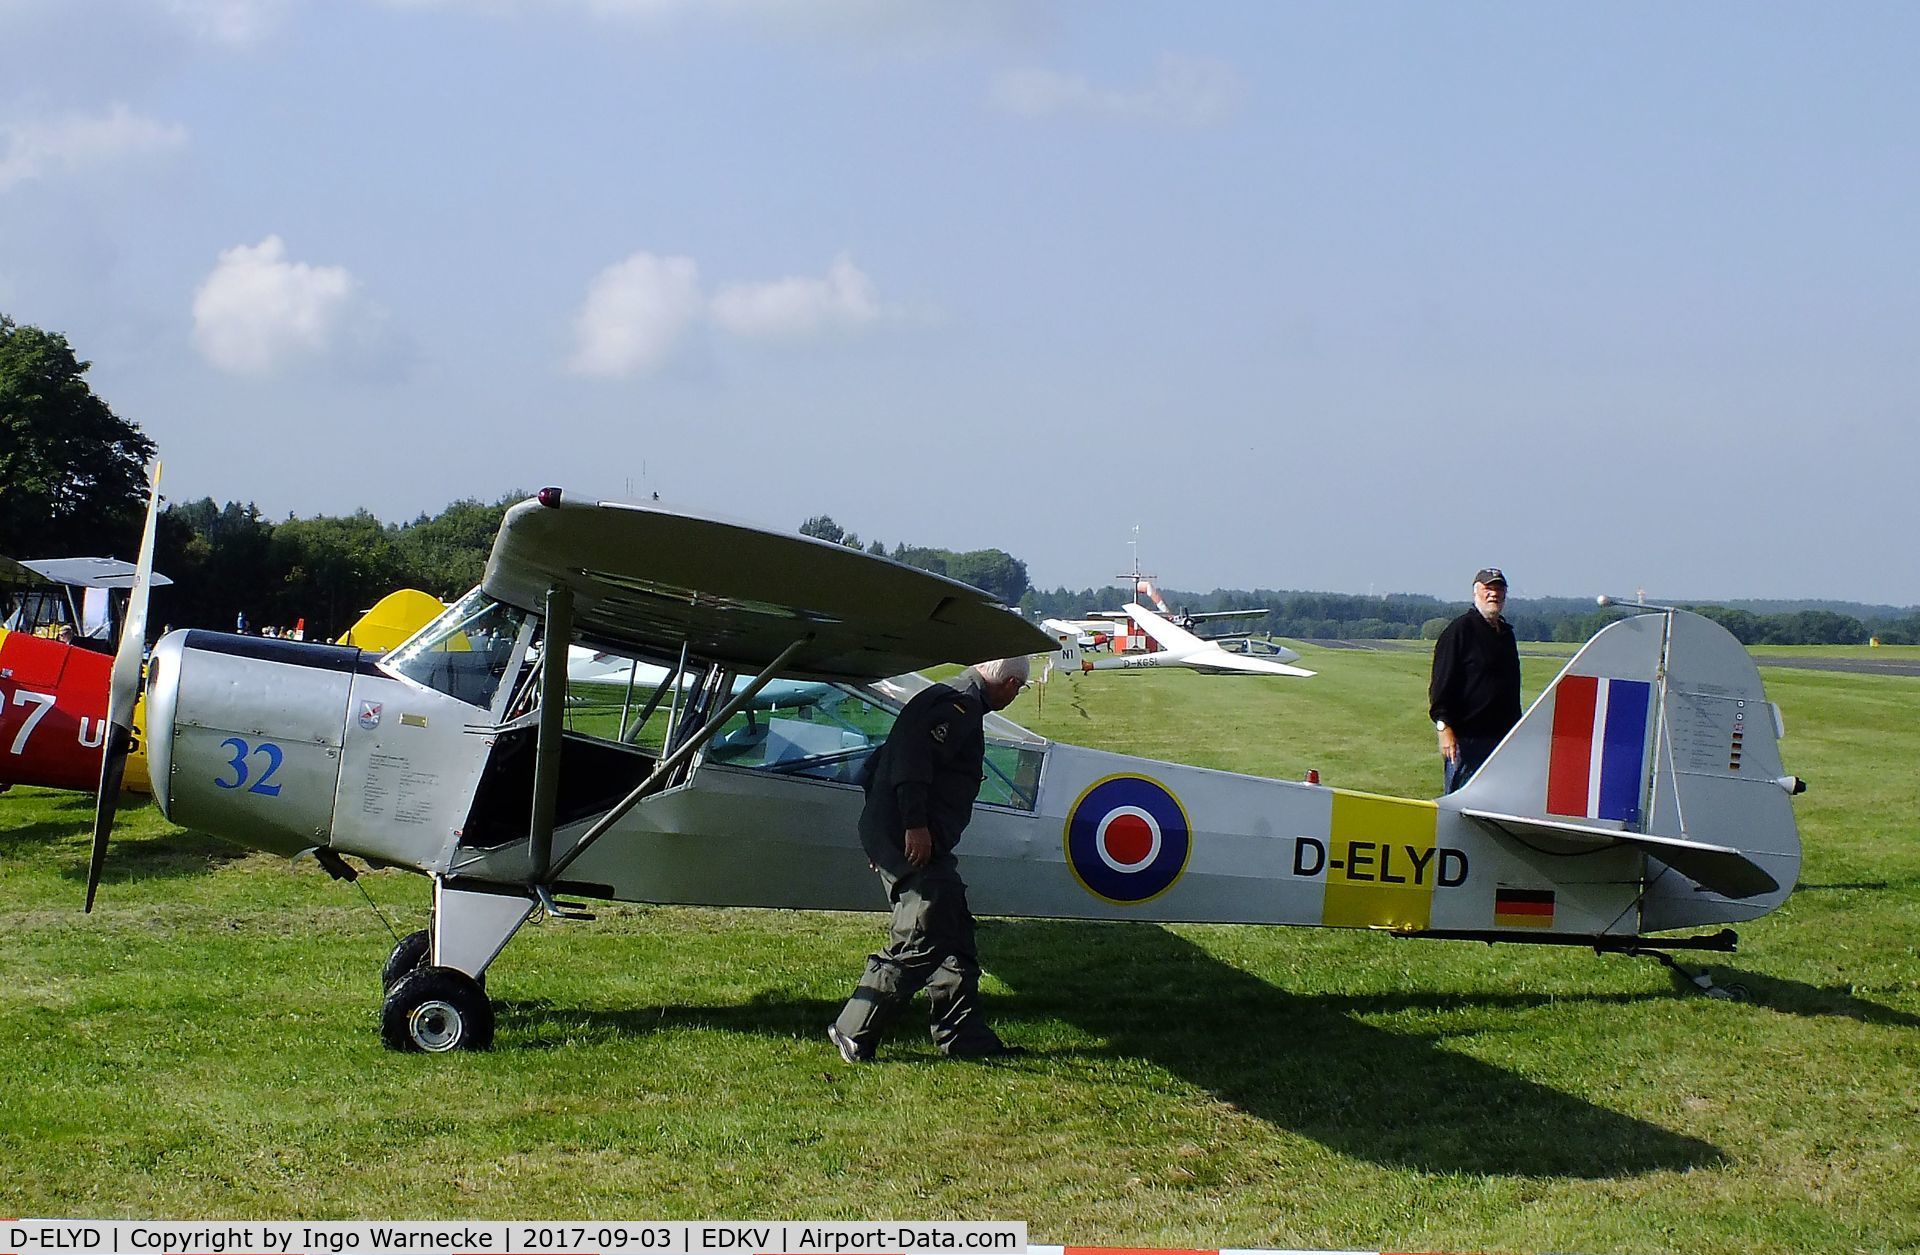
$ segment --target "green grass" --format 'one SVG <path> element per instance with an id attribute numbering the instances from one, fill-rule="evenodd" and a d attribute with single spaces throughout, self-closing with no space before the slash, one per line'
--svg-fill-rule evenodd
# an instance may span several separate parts
<path id="1" fill-rule="evenodd" d="M 1753 990 L 1745 1006 L 1680 992 L 1654 962 L 1556 950 L 1402 941 L 1340 931 L 988 921 L 982 939 L 991 1009 L 1003 1034 L 1037 1052 L 1012 1064 L 947 1064 L 909 1033 L 878 1067 L 844 1069 L 820 1034 L 883 930 L 880 916 L 612 907 L 597 922 L 525 928 L 489 975 L 501 1029 L 492 1054 L 433 1059 L 383 1052 L 375 1030 L 377 971 L 392 941 L 355 891 L 317 872 L 168 827 L 149 806 L 126 815 L 95 914 L 81 915 L 88 802 L 24 789 L 0 798 L 0 1211 L 10 1215 L 1025 1218 L 1034 1242 L 1606 1251 L 1878 1251 L 1920 1248 L 1920 832 L 1920 679 L 1774 669 L 1766 676 L 1788 723 L 1787 765 L 1813 784 L 1797 806 L 1807 853 L 1801 889 L 1780 912 L 1742 928 L 1743 949 L 1715 971 Z M 1057 679 L 1008 713 L 1050 736 L 1147 755 L 1390 793 L 1431 795 L 1439 772 L 1424 708 L 1424 654 L 1304 650 L 1319 678 L 1298 683 L 1154 673 Z M 425 882 L 387 871 L 360 882 L 406 928 L 424 921 Z M 1553 675 L 1554 659 L 1526 659 L 1529 693 Z"/>

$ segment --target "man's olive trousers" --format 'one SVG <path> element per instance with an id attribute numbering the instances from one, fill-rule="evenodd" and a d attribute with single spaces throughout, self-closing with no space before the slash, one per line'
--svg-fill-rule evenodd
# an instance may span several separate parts
<path id="1" fill-rule="evenodd" d="M 943 1053 L 961 1056 L 995 1050 L 1001 1043 L 986 1022 L 980 1007 L 978 962 L 973 919 L 966 900 L 966 888 L 951 854 L 937 856 L 929 865 L 898 878 L 883 869 L 879 873 L 893 908 L 888 946 L 870 957 L 862 978 L 838 1018 L 837 1027 L 863 1056 L 871 1059 L 892 1021 L 923 987 L 929 995 L 930 1032 Z"/>

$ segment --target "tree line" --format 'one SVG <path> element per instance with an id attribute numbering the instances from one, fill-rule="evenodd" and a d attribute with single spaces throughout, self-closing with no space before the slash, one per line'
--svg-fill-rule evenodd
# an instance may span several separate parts
<path id="1" fill-rule="evenodd" d="M 270 522 L 252 502 L 171 502 L 159 518 L 155 565 L 175 582 L 156 594 L 151 620 L 157 625 L 288 630 L 304 619 L 307 639 L 332 639 L 388 591 L 412 586 L 449 600 L 478 583 L 505 509 L 528 495 L 517 490 L 492 501 L 464 499 L 403 524 L 385 524 L 368 512 Z M 17 559 L 88 555 L 131 556 L 145 506 L 145 467 L 155 453 L 154 443 L 92 393 L 85 376 L 91 364 L 77 358 L 65 337 L 0 316 L 0 553 Z M 1241 630 L 1295 638 L 1431 638 L 1468 604 L 1412 594 L 1372 596 L 1258 589 L 1165 593 L 1170 606 L 1195 611 L 1261 608 L 1265 613 L 1233 625 Z M 862 539 L 822 513 L 802 521 L 799 532 L 970 583 L 1037 617 L 1075 617 L 1097 609 L 1116 609 L 1134 595 L 1121 587 L 1039 590 L 1030 585 L 1026 563 L 1001 549 L 959 550 Z M 1734 606 L 1694 606 L 1749 644 L 1920 643 L 1920 608 L 1873 607 L 1859 616 L 1822 603 L 1769 612 Z M 1524 640 L 1582 641 L 1621 613 L 1580 599 L 1513 600 L 1507 612 Z"/>
<path id="2" fill-rule="evenodd" d="M 1020 605 L 1030 591 L 1026 563 L 997 548 L 961 551 L 896 543 L 890 551 L 879 539 L 864 544 L 857 534 L 846 530 L 824 513 L 804 520 L 799 529 L 801 534 L 858 549 L 963 582 L 993 594 L 1008 606 Z"/>
<path id="3" fill-rule="evenodd" d="M 1169 608 L 1193 613 L 1262 608 L 1267 613 L 1212 626 L 1209 630 L 1243 632 L 1299 639 L 1436 639 L 1449 620 L 1471 608 L 1466 600 L 1451 602 L 1416 593 L 1363 596 L 1301 591 L 1255 589 L 1197 593 L 1162 589 Z M 1920 609 L 1877 608 L 1860 616 L 1827 609 L 1763 612 L 1712 604 L 1688 604 L 1684 606 L 1720 623 L 1745 644 L 1920 644 Z M 1630 611 L 1572 598 L 1513 598 L 1504 611 L 1520 640 L 1579 643 Z M 1135 597 L 1131 589 L 1113 587 L 1030 591 L 1021 604 L 1034 617 L 1080 617 L 1092 610 L 1113 610 Z"/>

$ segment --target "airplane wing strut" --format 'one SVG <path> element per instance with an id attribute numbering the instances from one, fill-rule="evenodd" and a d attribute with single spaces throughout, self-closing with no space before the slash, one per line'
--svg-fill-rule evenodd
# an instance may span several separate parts
<path id="1" fill-rule="evenodd" d="M 554 863 L 546 876 L 547 885 L 553 885 L 570 865 L 635 806 L 656 791 L 720 729 L 733 715 L 746 706 L 795 654 L 813 640 L 810 634 L 795 640 L 790 644 L 684 742 L 662 759 L 646 779 L 591 826 L 568 852 Z M 552 833 L 550 822 L 545 839 L 550 850 Z M 541 732 L 543 741 L 547 731 L 543 717 Z"/>

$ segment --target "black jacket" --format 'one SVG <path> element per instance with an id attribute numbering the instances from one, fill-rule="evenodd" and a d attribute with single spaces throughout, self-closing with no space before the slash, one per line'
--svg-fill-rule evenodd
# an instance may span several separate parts
<path id="1" fill-rule="evenodd" d="M 1430 718 L 1445 721 L 1458 735 L 1497 738 L 1504 736 L 1521 718 L 1520 671 L 1516 639 L 1511 626 L 1503 618 L 1496 626 L 1475 608 L 1453 620 L 1443 631 L 1435 646 L 1430 687 Z"/>
<path id="2" fill-rule="evenodd" d="M 982 780 L 986 702 L 978 688 L 935 684 L 912 698 L 902 710 L 887 739 L 869 761 L 864 785 L 868 796 L 858 825 L 862 843 L 872 863 L 901 876 L 912 870 L 904 855 L 904 836 L 907 829 L 924 826 L 931 830 L 935 858 L 951 854 L 969 820 Z"/>

